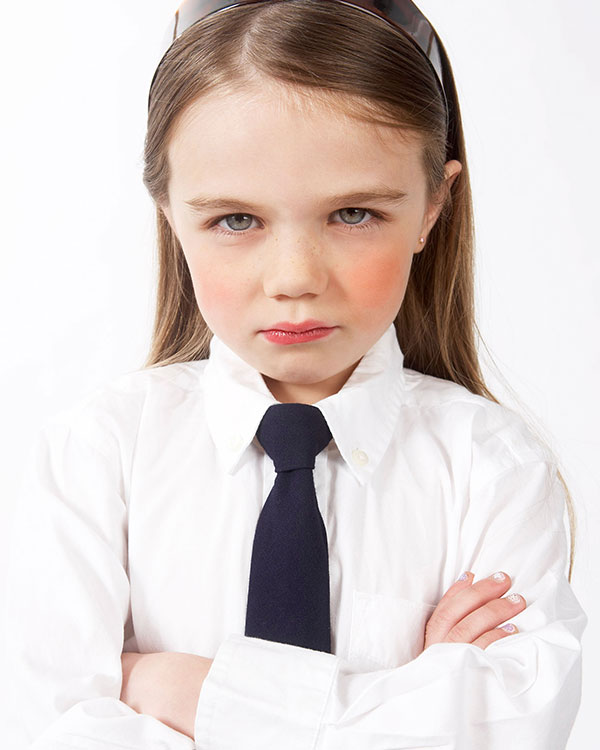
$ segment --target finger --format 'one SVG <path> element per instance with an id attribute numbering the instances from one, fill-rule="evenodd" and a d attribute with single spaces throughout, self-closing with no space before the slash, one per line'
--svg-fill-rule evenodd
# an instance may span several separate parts
<path id="1" fill-rule="evenodd" d="M 424 648 L 426 648 L 434 642 L 439 642 L 437 639 L 438 633 L 435 627 L 436 618 L 434 616 L 440 606 L 447 602 L 461 590 L 471 585 L 475 575 L 471 571 L 467 571 L 462 573 L 459 577 L 446 591 L 436 606 L 429 620 L 426 624 L 425 631 Z M 430 631 L 433 639 L 430 644 L 428 637 Z M 433 616 L 433 623 L 430 622 Z"/>
<path id="2" fill-rule="evenodd" d="M 474 577 L 474 573 L 468 571 L 461 574 L 461 575 L 446 591 L 438 603 L 438 608 L 442 602 L 446 602 L 460 591 L 472 584 Z"/>
<path id="3" fill-rule="evenodd" d="M 427 624 L 426 633 L 428 642 L 439 642 L 444 640 L 452 628 L 470 613 L 492 600 L 502 596 L 510 588 L 511 582 L 510 576 L 503 572 L 498 572 L 469 586 L 463 586 L 449 597 L 443 597 L 436 607 Z"/>
<path id="4" fill-rule="evenodd" d="M 512 623 L 507 623 L 506 625 L 493 629 L 483 634 L 471 643 L 483 649 L 487 648 L 492 643 L 508 636 L 519 632 L 518 628 Z"/>
<path id="5" fill-rule="evenodd" d="M 123 652 L 121 656 L 122 670 L 122 678 L 124 683 L 129 679 L 130 675 L 139 660 L 140 661 L 145 655 L 135 652 Z"/>
<path id="6" fill-rule="evenodd" d="M 526 608 L 525 598 L 517 594 L 511 594 L 510 596 L 489 602 L 468 615 L 464 618 L 451 629 L 445 639 L 446 642 L 452 642 L 473 643 L 478 637 L 511 618 Z"/>

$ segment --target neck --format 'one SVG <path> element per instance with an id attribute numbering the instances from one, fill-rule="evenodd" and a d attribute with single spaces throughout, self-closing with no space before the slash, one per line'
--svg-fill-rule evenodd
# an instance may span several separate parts
<path id="1" fill-rule="evenodd" d="M 358 364 L 358 361 L 349 368 L 325 380 L 315 383 L 290 383 L 276 380 L 262 373 L 263 380 L 274 397 L 281 403 L 294 403 L 313 404 L 338 392 L 346 382 Z"/>

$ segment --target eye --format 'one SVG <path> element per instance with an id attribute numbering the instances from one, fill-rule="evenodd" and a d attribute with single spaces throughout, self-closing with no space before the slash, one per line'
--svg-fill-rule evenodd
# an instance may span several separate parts
<path id="1" fill-rule="evenodd" d="M 341 222 L 332 222 L 336 224 L 341 224 L 349 229 L 349 231 L 372 229 L 385 219 L 382 214 L 373 210 L 369 210 L 362 208 L 350 207 L 336 210 L 333 215 L 338 214 L 344 220 Z M 234 213 L 217 218 L 208 224 L 208 229 L 213 229 L 216 233 L 228 236 L 243 236 L 251 229 L 252 221 L 255 217 L 251 214 L 239 213 Z M 361 222 L 365 214 L 369 214 L 373 220 L 368 222 Z M 222 222 L 225 222 L 227 228 L 220 226 Z"/>
<path id="2" fill-rule="evenodd" d="M 378 212 L 371 209 L 354 208 L 341 208 L 333 213 L 340 215 L 342 222 L 336 221 L 332 223 L 336 224 L 342 224 L 347 227 L 352 231 L 355 229 L 373 229 L 385 220 L 383 215 Z M 365 222 L 360 221 L 364 218 L 365 214 L 370 215 L 373 220 Z"/>
<path id="3" fill-rule="evenodd" d="M 369 213 L 366 208 L 340 208 L 340 210 L 336 211 L 342 218 L 345 225 L 346 221 L 346 217 L 349 218 L 348 224 L 360 224 L 361 214 L 365 214 Z"/>
<path id="4" fill-rule="evenodd" d="M 217 231 L 226 234 L 241 234 L 250 228 L 248 221 L 249 219 L 251 225 L 252 215 L 240 213 L 230 214 L 215 220 L 215 222 L 210 225 L 216 227 Z M 224 220 L 231 231 L 218 226 Z"/>

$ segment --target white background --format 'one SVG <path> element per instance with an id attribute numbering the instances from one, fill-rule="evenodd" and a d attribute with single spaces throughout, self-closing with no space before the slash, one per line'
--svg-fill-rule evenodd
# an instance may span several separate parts
<path id="1" fill-rule="evenodd" d="M 141 180 L 147 95 L 167 24 L 177 5 L 176 0 L 105 0 L 101 3 L 32 0 L 3 6 L 0 27 L 1 124 L 0 203 L 2 208 L 0 296 L 2 428 L 1 432 L 0 571 L 5 567 L 9 526 L 32 438 L 44 419 L 117 374 L 140 368 L 149 346 L 154 302 L 155 244 L 153 207 Z M 600 459 L 598 380 L 600 365 L 600 249 L 595 228 L 598 215 L 598 109 L 600 74 L 597 54 L 600 5 L 592 0 L 504 0 L 494 3 L 477 0 L 422 0 L 418 4 L 439 32 L 454 67 L 464 120 L 475 205 L 478 248 L 477 301 L 480 328 L 492 358 L 519 400 L 515 402 L 482 348 L 483 367 L 494 394 L 535 418 L 561 459 L 578 513 L 577 553 L 573 587 L 590 619 L 584 638 L 584 681 L 582 705 L 568 745 L 569 750 L 587 750 L 595 745 L 599 657 L 597 637 L 600 612 L 597 598 L 600 561 Z"/>

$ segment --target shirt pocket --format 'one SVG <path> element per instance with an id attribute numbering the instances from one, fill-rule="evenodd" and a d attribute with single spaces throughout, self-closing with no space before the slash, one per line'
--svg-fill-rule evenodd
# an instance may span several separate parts
<path id="1" fill-rule="evenodd" d="M 353 595 L 351 627 L 348 658 L 359 670 L 366 671 L 398 667 L 414 659 L 423 651 L 425 625 L 436 607 L 426 603 L 389 595 L 367 593 L 354 590 Z"/>

